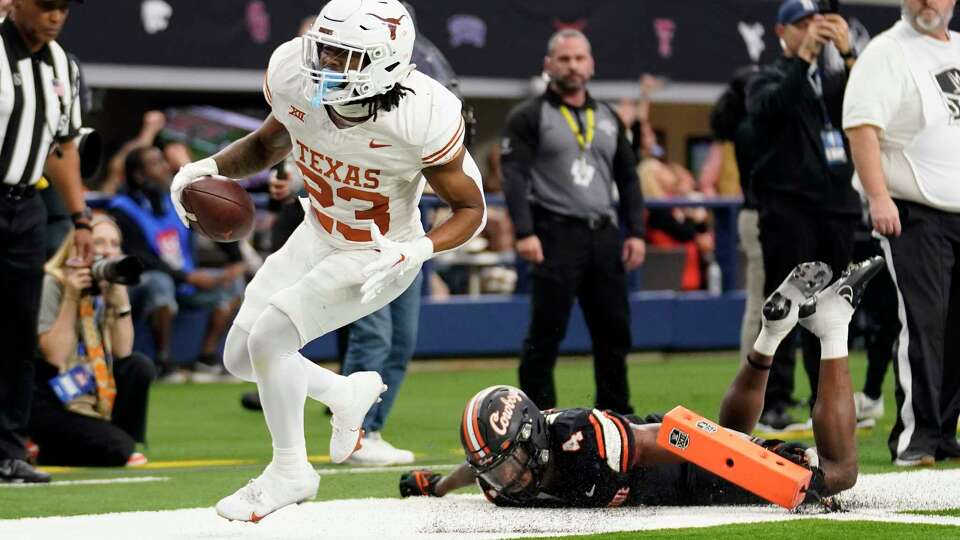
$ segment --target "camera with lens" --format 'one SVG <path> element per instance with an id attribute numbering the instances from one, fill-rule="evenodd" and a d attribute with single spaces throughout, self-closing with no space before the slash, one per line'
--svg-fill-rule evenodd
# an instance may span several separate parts
<path id="1" fill-rule="evenodd" d="M 92 281 L 92 285 L 83 292 L 94 295 L 100 294 L 99 282 L 104 281 L 125 285 L 135 285 L 139 283 L 140 276 L 144 269 L 142 262 L 137 257 L 130 255 L 123 255 L 114 257 L 100 257 L 94 260 L 90 268 Z"/>
<path id="2" fill-rule="evenodd" d="M 822 14 L 832 14 L 839 13 L 839 0 L 817 0 L 818 6 L 818 11 Z"/>

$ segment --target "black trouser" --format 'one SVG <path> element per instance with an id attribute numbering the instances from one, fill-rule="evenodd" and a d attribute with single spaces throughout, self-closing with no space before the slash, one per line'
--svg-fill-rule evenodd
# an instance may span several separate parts
<path id="1" fill-rule="evenodd" d="M 853 251 L 855 230 L 859 217 L 821 213 L 808 207 L 778 201 L 761 202 L 759 226 L 765 273 L 764 296 L 769 295 L 777 288 L 795 266 L 803 262 L 820 261 L 827 263 L 837 278 L 850 262 Z M 802 336 L 804 364 L 809 380 L 811 391 L 811 404 L 815 401 L 819 374 L 820 351 L 818 339 L 806 330 L 798 327 L 783 342 L 778 349 L 769 377 L 765 397 L 764 411 L 784 408 L 790 400 L 793 393 L 797 335 Z"/>
<path id="2" fill-rule="evenodd" d="M 768 504 L 764 499 L 691 463 L 675 463 L 638 467 L 630 472 L 630 505 L 657 506 L 697 506 L 720 505 L 751 505 Z"/>
<path id="3" fill-rule="evenodd" d="M 543 247 L 544 263 L 531 266 L 531 321 L 523 347 L 519 370 L 520 388 L 543 410 L 556 407 L 556 394 L 553 376 L 559 345 L 565 335 L 574 301 L 578 299 L 592 339 L 596 388 L 596 407 L 626 414 L 631 412 L 625 357 L 631 348 L 630 321 L 625 272 L 622 261 L 622 240 L 619 229 L 609 221 L 592 227 L 585 221 L 562 217 L 540 209 L 535 212 L 535 231 Z"/>
<path id="4" fill-rule="evenodd" d="M 143 354 L 134 352 L 130 357 L 114 362 L 114 374 L 117 390 L 111 421 L 91 417 L 68 411 L 48 386 L 42 386 L 38 391 L 33 405 L 29 433 L 40 449 L 39 462 L 46 465 L 77 466 L 123 466 L 135 449 L 135 442 L 145 442 L 149 386 L 156 376 L 154 363 Z"/>
<path id="5" fill-rule="evenodd" d="M 893 354 L 893 347 L 899 328 L 897 292 L 888 270 L 884 268 L 870 283 L 858 309 L 864 324 L 863 333 L 867 357 L 867 371 L 863 391 L 870 399 L 878 399 L 882 394 L 883 381 Z M 877 240 L 872 238 L 858 239 L 855 245 L 853 260 L 858 262 L 876 255 L 884 255 Z"/>
<path id="6" fill-rule="evenodd" d="M 275 214 L 275 219 L 270 231 L 271 243 L 271 251 L 274 252 L 280 249 L 296 229 L 304 220 L 304 210 L 298 198 L 292 201 L 279 203 L 279 208 Z"/>
<path id="7" fill-rule="evenodd" d="M 899 293 L 899 314 L 902 325 L 895 348 L 897 418 L 888 442 L 892 457 L 915 452 L 933 455 L 948 445 L 955 447 L 958 417 L 960 413 L 960 259 L 960 213 L 944 212 L 924 205 L 896 200 L 903 232 L 900 237 L 882 239 L 881 243 Z"/>
<path id="8" fill-rule="evenodd" d="M 46 211 L 41 199 L 35 195 L 17 201 L 0 193 L 0 305 L 4 311 L 0 328 L 0 343 L 4 344 L 0 358 L 0 459 L 25 457 L 22 434 L 28 423 L 33 389 L 34 355 L 37 344 L 37 329 L 45 253 L 45 233 Z"/>

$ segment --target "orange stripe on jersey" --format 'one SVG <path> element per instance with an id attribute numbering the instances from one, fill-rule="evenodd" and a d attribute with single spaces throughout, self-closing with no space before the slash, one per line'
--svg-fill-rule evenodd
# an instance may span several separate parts
<path id="1" fill-rule="evenodd" d="M 444 157 L 457 143 L 464 132 L 465 126 L 462 116 L 461 116 L 458 128 L 454 135 L 442 149 L 424 158 L 423 159 L 424 164 L 431 164 L 435 163 Z"/>
<path id="2" fill-rule="evenodd" d="M 602 429 L 600 425 L 598 420 L 592 414 L 588 414 L 589 421 L 593 426 L 597 443 L 598 451 L 601 459 L 606 459 L 606 453 Z"/>
<path id="3" fill-rule="evenodd" d="M 629 457 L 629 439 L 625 427 L 621 421 L 616 417 L 604 412 L 604 415 L 616 425 L 620 433 L 622 450 L 621 451 L 621 472 L 627 472 L 630 464 Z"/>

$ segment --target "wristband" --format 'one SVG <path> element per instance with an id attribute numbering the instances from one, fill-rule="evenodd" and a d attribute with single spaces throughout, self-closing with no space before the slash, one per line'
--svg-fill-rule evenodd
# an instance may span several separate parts
<path id="1" fill-rule="evenodd" d="M 772 368 L 772 363 L 768 365 L 761 364 L 755 361 L 748 355 L 747 355 L 746 359 L 749 365 L 753 368 L 760 371 L 768 371 Z"/>
<path id="2" fill-rule="evenodd" d="M 88 207 L 86 207 L 81 211 L 70 214 L 70 219 L 75 225 L 79 222 L 86 222 L 89 224 L 93 217 L 92 210 Z"/>
<path id="3" fill-rule="evenodd" d="M 92 226 L 90 222 L 86 221 L 75 221 L 73 225 L 75 230 L 83 230 L 92 231 Z"/>

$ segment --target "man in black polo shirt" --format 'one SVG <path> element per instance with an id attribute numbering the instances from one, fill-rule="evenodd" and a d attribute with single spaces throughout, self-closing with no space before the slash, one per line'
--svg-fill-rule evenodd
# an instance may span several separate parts
<path id="1" fill-rule="evenodd" d="M 70 0 L 14 0 L 12 13 L 0 26 L 0 198 L 0 303 L 6 311 L 0 329 L 0 342 L 5 346 L 0 361 L 0 481 L 48 482 L 51 476 L 34 469 L 26 462 L 22 431 L 27 424 L 32 394 L 38 318 L 45 254 L 46 210 L 34 187 L 43 174 L 54 182 L 73 220 L 79 254 L 89 263 L 91 249 L 90 216 L 83 199 L 77 146 L 74 141 L 80 126 L 77 80 L 77 68 L 55 41 L 65 23 L 70 5 Z"/>
<path id="2" fill-rule="evenodd" d="M 504 190 L 510 215 L 514 223 L 518 254 L 531 264 L 531 322 L 523 347 L 519 376 L 521 389 L 543 410 L 556 407 L 553 371 L 560 343 L 565 334 L 574 299 L 578 299 L 591 334 L 595 359 L 596 407 L 626 414 L 631 412 L 625 360 L 631 344 L 625 273 L 640 266 L 644 257 L 643 201 L 636 172 L 636 161 L 620 121 L 612 109 L 593 100 L 585 88 L 595 69 L 588 39 L 577 30 L 563 30 L 551 37 L 543 67 L 552 80 L 545 94 L 522 104 L 510 112 L 502 144 Z M 627 238 L 623 239 L 618 226 L 613 187 L 618 191 Z"/>
<path id="3" fill-rule="evenodd" d="M 856 226 L 860 213 L 860 200 L 851 185 L 853 168 L 841 127 L 842 99 L 853 57 L 847 24 L 839 15 L 818 13 L 818 2 L 811 0 L 785 0 L 780 7 L 776 31 L 783 46 L 783 55 L 771 64 L 764 66 L 748 85 L 747 106 L 754 127 L 756 146 L 751 184 L 759 207 L 759 225 L 765 274 L 764 294 L 768 296 L 796 264 L 809 260 L 821 260 L 830 265 L 835 275 L 839 275 L 851 260 Z M 788 337 L 777 351 L 767 388 L 764 413 L 761 422 L 773 428 L 782 428 L 793 422 L 786 410 L 791 399 L 795 361 L 794 339 Z M 812 402 L 815 398 L 820 355 L 818 342 L 804 330 L 804 362 L 811 384 Z M 834 70 L 821 61 L 821 51 L 832 42 L 843 58 L 843 65 Z"/>

